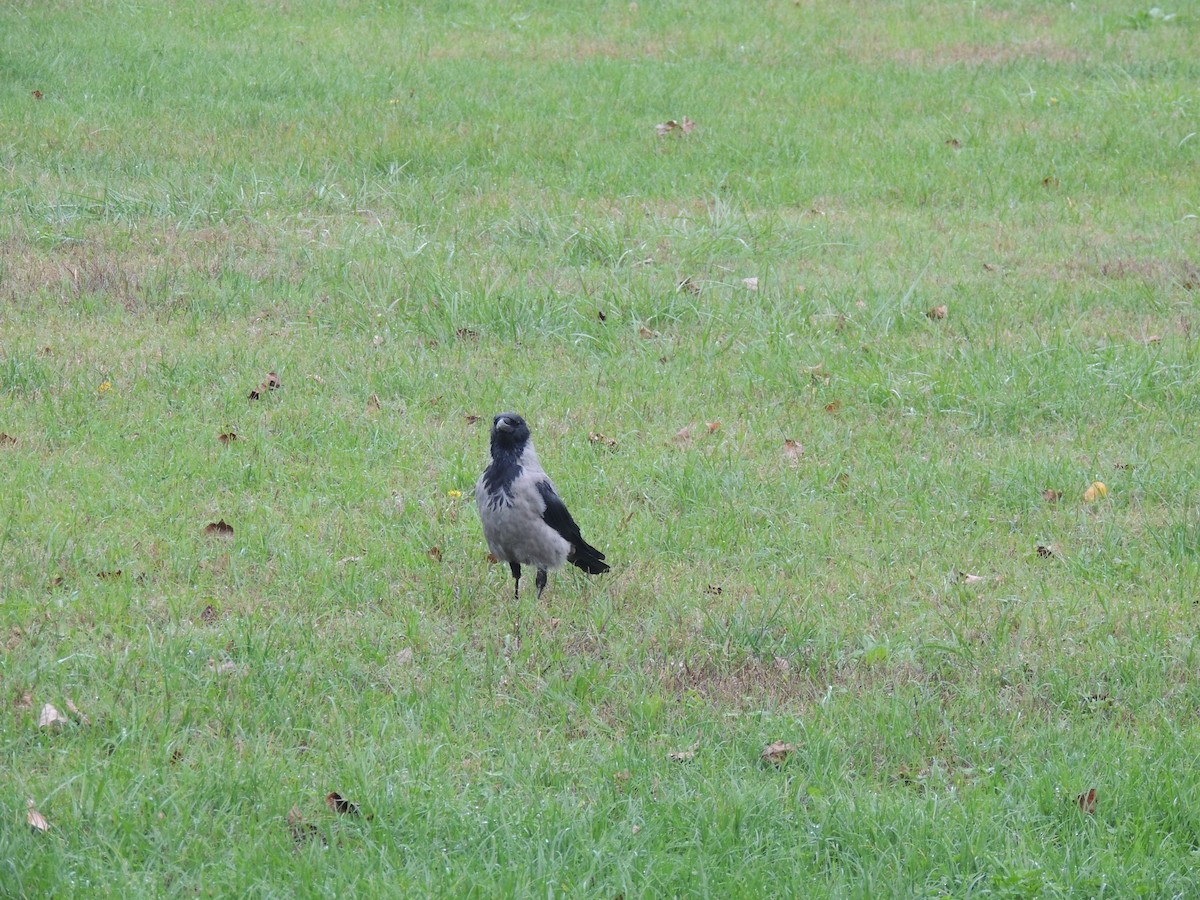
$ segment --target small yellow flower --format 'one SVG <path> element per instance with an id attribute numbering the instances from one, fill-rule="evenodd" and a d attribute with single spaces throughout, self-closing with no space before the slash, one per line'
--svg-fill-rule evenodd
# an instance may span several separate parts
<path id="1" fill-rule="evenodd" d="M 447 492 L 447 496 L 452 499 L 458 499 L 462 497 L 462 493 L 460 490 L 452 489 Z"/>
<path id="2" fill-rule="evenodd" d="M 112 387 L 111 381 L 105 380 L 97 387 L 97 391 L 99 394 L 103 394 L 109 391 Z"/>

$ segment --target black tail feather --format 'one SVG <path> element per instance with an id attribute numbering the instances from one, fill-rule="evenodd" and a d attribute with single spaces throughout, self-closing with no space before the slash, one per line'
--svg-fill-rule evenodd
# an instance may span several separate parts
<path id="1" fill-rule="evenodd" d="M 604 562 L 605 554 L 581 540 L 572 546 L 572 552 L 568 557 L 568 561 L 583 571 L 592 575 L 601 574 L 610 570 L 610 566 Z"/>

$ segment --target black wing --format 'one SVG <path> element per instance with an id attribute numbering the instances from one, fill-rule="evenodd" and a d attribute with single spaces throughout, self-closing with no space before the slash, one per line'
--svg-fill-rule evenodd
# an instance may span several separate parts
<path id="1" fill-rule="evenodd" d="M 603 562 L 605 555 L 582 539 L 579 528 L 561 499 L 547 480 L 541 480 L 536 486 L 546 505 L 543 515 L 545 523 L 563 537 L 572 547 L 567 560 L 589 574 L 599 574 L 609 570 L 609 566 Z"/>

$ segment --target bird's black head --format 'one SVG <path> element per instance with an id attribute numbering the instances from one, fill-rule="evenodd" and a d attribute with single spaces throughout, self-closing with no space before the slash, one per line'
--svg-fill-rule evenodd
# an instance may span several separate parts
<path id="1" fill-rule="evenodd" d="M 491 432 L 491 445 L 493 453 L 499 450 L 519 455 L 530 437 L 530 431 L 525 421 L 520 415 L 510 412 L 505 412 L 495 416 Z"/>

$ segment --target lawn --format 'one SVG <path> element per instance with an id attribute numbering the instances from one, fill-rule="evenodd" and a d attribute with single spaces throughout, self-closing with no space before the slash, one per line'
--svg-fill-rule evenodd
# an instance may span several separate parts
<path id="1" fill-rule="evenodd" d="M 1200 20 L 1191 4 L 815 0 L 580 2 L 57 2 L 0 5 L 0 846 L 0 896 L 875 897 L 1192 897 L 1200 895 L 1200 311 Z M 554 573 L 540 601 L 489 560 L 472 499 L 494 413 L 512 408 L 528 418 L 543 463 L 611 574 Z"/>

